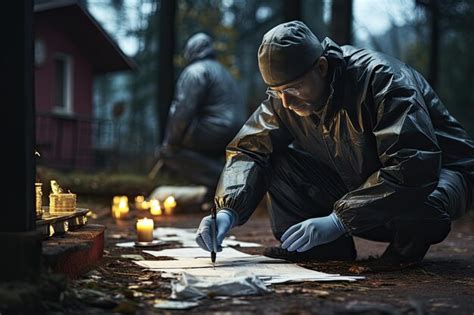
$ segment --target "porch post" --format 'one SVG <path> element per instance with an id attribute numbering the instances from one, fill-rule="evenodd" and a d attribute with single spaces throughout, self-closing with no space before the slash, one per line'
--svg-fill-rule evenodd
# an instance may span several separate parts
<path id="1" fill-rule="evenodd" d="M 0 37 L 2 41 L 2 51 L 0 55 L 1 82 L 0 89 L 2 120 L 0 124 L 0 141 L 3 162 L 1 175 L 0 179 L 7 188 L 1 192 L 0 219 L 0 246 L 1 250 L 0 281 L 26 279 L 38 274 L 40 265 L 41 249 L 41 242 L 39 234 L 35 232 L 35 158 L 34 154 L 35 144 L 34 80 L 33 75 L 33 5 L 32 0 L 22 0 L 20 1 L 5 1 L 0 12 Z"/>

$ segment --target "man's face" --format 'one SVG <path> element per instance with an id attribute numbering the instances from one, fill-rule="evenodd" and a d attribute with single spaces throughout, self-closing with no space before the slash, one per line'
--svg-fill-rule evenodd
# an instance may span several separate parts
<path id="1" fill-rule="evenodd" d="M 325 78 L 328 69 L 323 66 L 322 69 L 319 60 L 314 67 L 306 74 L 301 78 L 285 85 L 269 88 L 267 92 L 270 96 L 280 98 L 284 107 L 295 112 L 298 115 L 304 117 L 308 116 L 323 106 L 327 97 L 327 86 Z"/>

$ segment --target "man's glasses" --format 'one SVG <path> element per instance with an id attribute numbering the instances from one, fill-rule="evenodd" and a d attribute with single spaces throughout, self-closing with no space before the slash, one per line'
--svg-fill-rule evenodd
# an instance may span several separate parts
<path id="1" fill-rule="evenodd" d="M 291 87 L 281 90 L 273 90 L 271 87 L 267 88 L 266 93 L 268 95 L 275 98 L 282 98 L 284 93 L 295 97 L 299 97 L 302 95 L 301 90 L 301 89 L 303 85 L 304 84 L 300 83 L 295 86 Z"/>

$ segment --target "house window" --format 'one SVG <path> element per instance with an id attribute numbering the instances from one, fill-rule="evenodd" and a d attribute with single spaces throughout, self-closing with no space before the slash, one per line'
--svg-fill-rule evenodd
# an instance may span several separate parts
<path id="1" fill-rule="evenodd" d="M 72 71 L 72 58 L 67 55 L 58 55 L 54 58 L 55 74 L 55 84 L 54 111 L 60 113 L 64 113 L 69 114 L 73 113 L 72 94 L 72 80 L 73 76 Z"/>

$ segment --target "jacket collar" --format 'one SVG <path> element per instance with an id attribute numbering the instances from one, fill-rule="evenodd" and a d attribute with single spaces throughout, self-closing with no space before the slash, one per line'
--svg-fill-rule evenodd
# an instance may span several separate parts
<path id="1" fill-rule="evenodd" d="M 331 114 L 337 111 L 342 105 L 343 87 L 343 78 L 346 65 L 341 47 L 329 38 L 326 37 L 322 42 L 323 50 L 324 48 L 323 56 L 327 58 L 329 66 L 328 78 L 329 82 L 330 94 L 327 102 L 323 110 L 322 117 L 322 121 L 324 121 L 332 116 Z"/>

